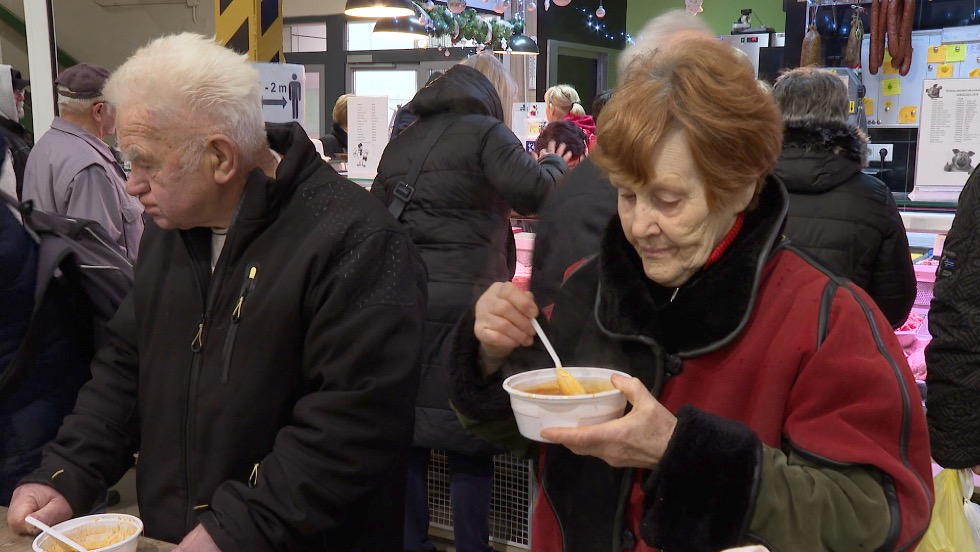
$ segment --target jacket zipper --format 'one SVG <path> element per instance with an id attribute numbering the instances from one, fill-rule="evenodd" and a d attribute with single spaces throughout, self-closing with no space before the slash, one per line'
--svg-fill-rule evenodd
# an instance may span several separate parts
<path id="1" fill-rule="evenodd" d="M 245 301 L 248 296 L 254 288 L 256 280 L 258 266 L 253 263 L 248 267 L 238 300 L 232 312 L 230 326 L 226 336 L 222 354 L 222 363 L 223 367 L 220 379 L 220 383 L 224 384 L 228 383 L 229 379 L 232 355 L 235 341 L 239 327 Z"/>
<path id="2" fill-rule="evenodd" d="M 197 472 L 194 457 L 194 429 L 196 421 L 197 390 L 203 363 L 203 348 L 205 343 L 207 323 L 215 301 L 219 294 L 221 270 L 216 267 L 209 279 L 199 278 L 199 289 L 202 293 L 203 312 L 197 326 L 197 330 L 190 344 L 192 355 L 191 371 L 188 380 L 187 402 L 184 420 L 184 470 L 185 484 L 187 491 L 187 505 L 185 525 L 186 531 L 190 531 L 197 523 L 197 515 L 201 508 L 195 503 L 196 491 L 194 476 Z M 210 260 L 206 260 L 203 265 L 191 246 L 187 248 L 195 265 L 210 267 Z"/>

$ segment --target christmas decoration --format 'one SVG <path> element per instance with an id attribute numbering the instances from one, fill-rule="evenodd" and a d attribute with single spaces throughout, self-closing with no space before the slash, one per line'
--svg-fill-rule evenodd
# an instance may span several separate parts
<path id="1" fill-rule="evenodd" d="M 552 0 L 552 1 L 556 6 L 563 7 L 568 5 L 571 1 L 572 0 Z"/>
<path id="2" fill-rule="evenodd" d="M 452 13 L 456 14 L 460 14 L 467 9 L 465 0 L 447 0 L 447 4 L 448 8 Z"/>
<path id="3" fill-rule="evenodd" d="M 702 0 L 685 0 L 686 8 L 685 8 L 688 13 L 695 15 L 703 11 L 702 4 Z"/>
<path id="4" fill-rule="evenodd" d="M 537 6 L 535 0 L 531 0 L 527 2 L 527 6 L 526 7 L 528 12 L 534 12 Z"/>
<path id="5" fill-rule="evenodd" d="M 600 0 L 600 4 L 595 13 L 598 18 L 602 18 L 606 15 L 606 11 L 603 6 L 601 0 Z"/>
<path id="6" fill-rule="evenodd" d="M 502 44 L 506 45 L 514 34 L 522 33 L 524 26 L 523 20 L 519 17 L 510 20 L 500 18 L 487 21 L 481 18 L 473 8 L 467 8 L 457 14 L 442 6 L 437 5 L 432 9 L 424 9 L 425 13 L 420 18 L 431 35 L 436 37 L 445 36 L 459 47 L 463 43 L 475 43 L 478 49 L 480 45 L 493 45 Z"/>

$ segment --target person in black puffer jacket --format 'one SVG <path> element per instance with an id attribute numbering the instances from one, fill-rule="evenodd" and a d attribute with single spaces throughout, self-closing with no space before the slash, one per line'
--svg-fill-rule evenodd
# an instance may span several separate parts
<path id="1" fill-rule="evenodd" d="M 516 254 L 510 222 L 511 209 L 522 214 L 534 214 L 568 168 L 563 157 L 545 152 L 536 162 L 505 123 L 516 87 L 501 63 L 490 54 L 481 54 L 467 59 L 421 89 L 412 100 L 412 110 L 421 118 L 398 135 L 384 151 L 371 192 L 386 204 L 392 203 L 393 191 L 417 158 L 426 155 L 412 197 L 400 217 L 419 251 L 428 271 L 428 303 L 424 333 L 422 382 L 416 404 L 416 419 L 406 507 L 405 551 L 434 550 L 427 537 L 428 523 L 426 480 L 430 449 L 445 449 L 449 455 L 450 491 L 453 511 L 456 549 L 462 552 L 490 551 L 488 517 L 495 447 L 465 431 L 448 405 L 448 365 L 457 320 L 493 282 L 510 281 L 516 267 Z M 453 120 L 429 152 L 420 150 L 423 141 L 445 116 Z"/>
<path id="2" fill-rule="evenodd" d="M 891 193 L 883 182 L 862 172 L 867 156 L 867 137 L 856 128 L 847 124 L 848 102 L 846 88 L 837 76 L 827 71 L 807 67 L 793 70 L 776 79 L 773 93 L 782 113 L 784 124 L 784 142 L 782 155 L 773 174 L 782 180 L 790 194 L 789 215 L 784 233 L 791 241 L 841 276 L 847 277 L 869 294 L 894 328 L 905 322 L 916 296 L 916 282 L 904 226 Z"/>
<path id="3" fill-rule="evenodd" d="M 956 214 L 945 242 L 937 271 L 933 299 L 930 306 L 928 322 L 932 339 L 924 352 L 928 368 L 926 401 L 932 458 L 944 468 L 958 469 L 972 467 L 975 473 L 980 473 L 980 411 L 977 407 L 977 397 L 980 391 L 980 326 L 977 322 L 980 318 L 980 250 L 976 238 L 980 229 L 980 169 L 974 169 L 960 194 Z"/>

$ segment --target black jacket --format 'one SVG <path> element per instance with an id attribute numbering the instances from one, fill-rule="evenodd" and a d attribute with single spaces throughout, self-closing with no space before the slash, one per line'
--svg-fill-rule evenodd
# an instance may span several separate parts
<path id="1" fill-rule="evenodd" d="M 33 146 L 33 137 L 29 131 L 23 126 L 19 122 L 10 120 L 0 115 L 0 134 L 6 139 L 8 147 L 12 157 L 12 162 L 16 178 L 17 188 L 17 195 L 20 199 L 22 191 L 24 176 L 24 172 L 29 154 Z"/>
<path id="2" fill-rule="evenodd" d="M 139 451 L 138 492 L 140 512 L 149 537 L 177 542 L 200 522 L 223 551 L 401 550 L 406 459 L 411 433 L 424 300 L 424 278 L 407 236 L 376 201 L 323 163 L 302 128 L 296 123 L 269 126 L 270 145 L 284 155 L 274 180 L 253 169 L 213 275 L 210 269 L 211 230 L 167 231 L 148 223 L 136 270 L 134 290 L 107 327 L 109 342 L 93 363 L 93 376 L 31 480 L 50 484 L 67 497 L 76 515 L 86 512 L 133 463 L 132 453 Z"/>
<path id="3" fill-rule="evenodd" d="M 461 313 L 473 305 L 481 293 L 493 282 L 510 280 L 516 266 L 516 254 L 510 222 L 511 209 L 523 214 L 535 213 L 568 167 L 558 155 L 544 156 L 539 164 L 528 154 L 512 131 L 503 122 L 503 108 L 492 84 L 477 70 L 457 65 L 419 91 L 412 101 L 412 109 L 422 117 L 391 141 L 383 154 L 371 192 L 386 204 L 391 203 L 392 191 L 418 157 L 427 154 L 415 186 L 416 191 L 400 218 L 418 248 L 428 271 L 428 302 L 423 360 L 423 381 L 418 400 L 415 442 L 418 446 L 473 453 L 489 450 L 485 443 L 464 432 L 448 405 L 446 358 L 452 332 Z M 451 117 L 453 121 L 430 151 L 420 151 L 420 145 L 442 116 Z"/>
<path id="4" fill-rule="evenodd" d="M 980 296 L 980 244 L 976 241 L 980 228 L 980 169 L 974 169 L 960 195 L 956 214 L 944 244 L 940 263 L 937 269 L 934 293 L 928 316 L 929 330 L 933 337 L 925 352 L 927 367 L 927 419 L 929 424 L 932 455 L 936 462 L 947 468 L 966 468 L 980 464 L 980 409 L 976 400 L 980 392 Z"/>
<path id="5" fill-rule="evenodd" d="M 321 137 L 321 142 L 323 146 L 323 155 L 332 157 L 342 153 L 347 153 L 348 149 L 348 133 L 337 123 L 333 123 L 331 132 Z"/>
<path id="6" fill-rule="evenodd" d="M 904 226 L 891 193 L 883 182 L 860 171 L 866 155 L 867 138 L 857 130 L 846 126 L 788 124 L 785 129 L 783 152 L 774 173 L 784 182 L 790 194 L 789 216 L 784 233 L 794 244 L 812 255 L 840 275 L 849 279 L 869 293 L 894 328 L 904 323 L 916 298 L 916 282 Z"/>
<path id="7" fill-rule="evenodd" d="M 530 287 L 537 303 L 542 307 L 553 303 L 566 271 L 573 264 L 598 252 L 601 234 L 617 211 L 617 193 L 607 178 L 587 156 L 565 177 L 560 186 L 544 205 L 537 224 Z"/>
<path id="8" fill-rule="evenodd" d="M 392 140 L 406 128 L 419 119 L 419 116 L 412 111 L 411 102 L 407 102 L 406 104 L 397 109 L 393 118 L 392 127 L 390 135 L 390 140 Z"/>

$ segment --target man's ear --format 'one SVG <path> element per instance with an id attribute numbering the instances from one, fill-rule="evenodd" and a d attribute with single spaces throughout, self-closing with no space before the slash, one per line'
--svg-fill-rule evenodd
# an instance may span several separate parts
<path id="1" fill-rule="evenodd" d="M 108 107 L 106 103 L 101 101 L 93 104 L 92 103 L 91 110 L 92 119 L 101 124 L 105 118 Z"/>
<path id="2" fill-rule="evenodd" d="M 224 184 L 233 180 L 240 169 L 240 160 L 237 148 L 230 138 L 221 134 L 213 134 L 207 139 L 206 150 L 206 156 L 209 170 L 213 171 L 213 180 L 219 184 Z"/>

